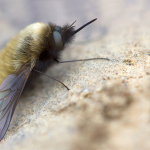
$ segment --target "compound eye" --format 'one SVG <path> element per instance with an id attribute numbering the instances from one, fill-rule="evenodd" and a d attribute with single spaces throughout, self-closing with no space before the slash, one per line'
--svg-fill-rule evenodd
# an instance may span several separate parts
<path id="1" fill-rule="evenodd" d="M 53 34 L 55 45 L 57 50 L 58 50 L 62 49 L 63 45 L 62 37 L 60 33 L 58 31 L 54 31 Z"/>

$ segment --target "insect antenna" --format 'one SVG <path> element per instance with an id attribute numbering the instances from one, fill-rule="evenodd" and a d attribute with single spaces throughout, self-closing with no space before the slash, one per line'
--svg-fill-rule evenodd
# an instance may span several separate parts
<path id="1" fill-rule="evenodd" d="M 70 90 L 65 84 L 58 80 L 46 74 L 35 69 L 32 70 L 36 72 L 37 72 L 50 78 L 60 83 L 68 89 L 66 90 Z"/>
<path id="2" fill-rule="evenodd" d="M 65 32 L 71 28 L 75 26 L 72 25 L 77 21 L 75 20 L 65 31 Z"/>

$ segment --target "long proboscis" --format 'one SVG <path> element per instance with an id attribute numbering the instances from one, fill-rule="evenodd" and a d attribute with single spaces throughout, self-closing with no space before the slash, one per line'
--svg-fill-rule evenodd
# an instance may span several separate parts
<path id="1" fill-rule="evenodd" d="M 97 20 L 97 18 L 96 18 L 92 20 L 82 26 L 76 30 L 74 31 L 73 36 L 75 34 L 90 24 Z"/>

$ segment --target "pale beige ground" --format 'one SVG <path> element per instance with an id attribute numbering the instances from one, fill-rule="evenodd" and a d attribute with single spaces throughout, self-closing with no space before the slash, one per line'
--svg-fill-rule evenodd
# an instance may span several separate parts
<path id="1" fill-rule="evenodd" d="M 32 86 L 25 90 L 21 98 L 8 131 L 4 139 L 0 144 L 0 150 L 94 150 L 150 150 L 150 43 L 150 2 L 146 0 L 119 0 L 107 1 L 103 0 L 73 1 L 66 0 L 58 1 L 33 1 L 31 4 L 29 0 L 20 2 L 17 0 L 9 3 L 2 0 L 0 2 L 0 19 L 2 23 L 0 25 L 0 38 L 1 46 L 13 35 L 30 23 L 39 21 L 46 22 L 51 21 L 62 24 L 67 21 L 72 22 L 77 19 L 76 27 L 96 17 L 99 19 L 89 27 L 78 34 L 75 43 L 63 53 L 63 60 L 68 60 L 84 58 L 99 57 L 109 57 L 110 61 L 99 60 L 93 61 L 75 63 L 63 64 L 50 69 L 47 73 L 57 78 L 67 85 L 72 89 L 69 92 L 61 85 L 44 76 L 40 77 Z"/>

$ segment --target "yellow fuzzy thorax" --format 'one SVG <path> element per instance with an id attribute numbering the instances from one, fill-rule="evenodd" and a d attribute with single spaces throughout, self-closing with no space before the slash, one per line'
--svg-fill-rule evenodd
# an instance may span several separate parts
<path id="1" fill-rule="evenodd" d="M 42 46 L 44 45 L 40 44 L 39 46 L 39 43 L 43 43 L 44 41 L 43 35 L 48 36 L 50 33 L 51 35 L 51 29 L 49 29 L 50 27 L 43 23 L 35 23 L 26 27 L 26 28 L 21 31 L 13 38 L 11 40 L 7 45 L 0 53 L 0 85 L 4 79 L 9 75 L 14 73 L 19 66 L 30 65 L 32 69 L 34 67 L 39 55 L 40 55 L 43 47 Z"/>

